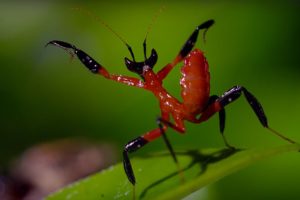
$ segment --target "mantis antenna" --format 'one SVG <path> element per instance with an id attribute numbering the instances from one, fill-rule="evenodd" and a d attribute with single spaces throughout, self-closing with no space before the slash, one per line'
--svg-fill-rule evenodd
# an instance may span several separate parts
<path id="1" fill-rule="evenodd" d="M 147 29 L 147 30 L 143 44 L 144 56 L 146 60 L 146 41 L 149 34 L 153 26 L 153 25 L 156 21 L 159 15 L 164 11 L 165 7 L 166 6 L 161 6 L 160 8 L 155 14 L 152 18 L 152 19 Z"/>
<path id="2" fill-rule="evenodd" d="M 75 10 L 85 14 L 92 18 L 102 25 L 110 31 L 120 40 L 125 44 L 130 53 L 132 57 L 133 61 L 135 61 L 135 58 L 131 47 L 126 41 L 123 37 L 122 37 L 113 29 L 105 22 L 100 18 L 90 11 L 84 8 L 80 7 L 75 7 L 77 8 L 72 8 L 72 10 Z"/>

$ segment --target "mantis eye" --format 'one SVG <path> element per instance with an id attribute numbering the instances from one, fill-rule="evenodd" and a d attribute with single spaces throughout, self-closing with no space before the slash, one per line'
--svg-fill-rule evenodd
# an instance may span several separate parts
<path id="1" fill-rule="evenodd" d="M 158 57 L 157 52 L 153 49 L 152 49 L 150 57 L 145 60 L 146 61 L 140 62 L 136 62 L 132 61 L 125 57 L 125 63 L 129 71 L 131 71 L 138 74 L 139 75 L 143 77 L 143 67 L 146 65 L 153 69 L 153 68 L 157 61 Z"/>
<path id="2" fill-rule="evenodd" d="M 126 56 L 125 59 L 125 63 L 127 67 L 128 70 L 138 74 L 138 75 L 142 75 L 143 74 L 143 70 L 144 62 L 136 62 L 129 60 Z"/>

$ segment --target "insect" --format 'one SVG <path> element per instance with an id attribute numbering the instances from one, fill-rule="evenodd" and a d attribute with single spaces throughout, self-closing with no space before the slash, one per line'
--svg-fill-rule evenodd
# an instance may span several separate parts
<path id="1" fill-rule="evenodd" d="M 136 181 L 132 166 L 128 154 L 136 151 L 149 143 L 162 136 L 171 155 L 174 161 L 178 164 L 176 155 L 165 133 L 167 128 L 169 127 L 182 134 L 186 132 L 184 122 L 187 121 L 194 123 L 201 123 L 207 120 L 218 112 L 220 131 L 225 144 L 229 148 L 234 148 L 227 141 L 224 135 L 225 121 L 225 107 L 236 100 L 243 94 L 253 110 L 263 127 L 267 128 L 273 133 L 285 140 L 291 143 L 295 143 L 294 141 L 282 135 L 269 127 L 266 116 L 262 107 L 258 100 L 243 86 L 235 86 L 226 91 L 223 95 L 219 96 L 215 95 L 210 95 L 210 76 L 208 63 L 202 51 L 194 47 L 200 31 L 203 30 L 203 38 L 208 29 L 214 24 L 214 20 L 208 20 L 198 26 L 194 30 L 172 62 L 165 65 L 162 69 L 156 73 L 152 70 L 158 59 L 158 55 L 155 49 L 152 49 L 149 57 L 147 57 L 146 38 L 143 43 L 144 57 L 144 61 L 138 62 L 136 61 L 131 47 L 125 43 L 131 55 L 132 61 L 125 56 L 125 64 L 129 71 L 133 72 L 140 76 L 141 79 L 127 76 L 110 74 L 105 68 L 89 55 L 72 44 L 66 42 L 55 40 L 51 41 L 46 45 L 50 44 L 62 48 L 67 51 L 72 55 L 76 55 L 83 65 L 89 69 L 92 73 L 100 75 L 107 79 L 115 81 L 131 86 L 144 89 L 153 93 L 159 102 L 161 111 L 161 115 L 157 120 L 158 127 L 132 140 L 125 145 L 123 152 L 123 159 L 124 169 L 128 179 L 134 186 Z M 180 62 L 184 62 L 181 68 L 182 77 L 180 81 L 182 101 L 180 101 L 171 95 L 163 86 L 163 81 L 175 66 Z"/>

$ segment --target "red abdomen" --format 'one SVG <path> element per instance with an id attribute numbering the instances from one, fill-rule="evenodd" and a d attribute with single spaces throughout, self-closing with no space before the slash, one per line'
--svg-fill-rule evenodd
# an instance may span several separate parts
<path id="1" fill-rule="evenodd" d="M 209 67 L 206 59 L 203 54 L 199 49 L 194 49 L 184 60 L 184 65 L 181 69 L 182 77 L 180 83 L 182 88 L 181 95 L 183 99 L 183 104 L 187 112 L 194 115 L 200 114 L 203 109 L 206 105 L 209 98 L 210 92 L 210 80 Z"/>

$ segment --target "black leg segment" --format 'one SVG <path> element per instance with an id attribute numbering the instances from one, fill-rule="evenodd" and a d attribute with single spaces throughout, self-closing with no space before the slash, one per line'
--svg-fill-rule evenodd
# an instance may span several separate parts
<path id="1" fill-rule="evenodd" d="M 263 126 L 279 137 L 291 143 L 296 143 L 296 142 L 288 138 L 276 131 L 269 127 L 266 115 L 261 105 L 254 95 L 250 93 L 247 89 L 241 86 L 234 86 L 226 92 L 217 100 L 223 108 L 230 103 L 240 97 L 242 93 L 243 93 L 246 99 L 250 105 L 252 109 Z M 219 110 L 220 117 L 220 121 L 221 119 L 221 113 L 222 109 L 220 112 Z M 222 125 L 219 126 L 222 127 Z"/>
<path id="2" fill-rule="evenodd" d="M 158 118 L 157 121 L 159 127 L 161 132 L 161 134 L 168 149 L 178 169 L 178 171 L 180 178 L 181 182 L 184 183 L 185 181 L 185 179 L 179 163 L 174 150 L 173 149 L 171 144 L 165 133 L 163 126 L 163 124 L 169 127 L 173 128 L 173 129 L 182 132 L 177 128 L 175 127 L 177 126 L 168 121 L 163 119 L 164 118 Z"/>
<path id="3" fill-rule="evenodd" d="M 219 113 L 219 125 L 221 134 L 224 134 L 225 124 L 225 117 L 226 119 L 225 109 L 224 108 L 220 110 Z"/>
<path id="4" fill-rule="evenodd" d="M 79 49 L 78 49 L 73 45 L 66 42 L 55 40 L 48 42 L 46 46 L 50 44 L 64 49 L 65 50 L 73 56 L 76 54 L 78 58 L 90 71 L 94 73 L 98 73 L 98 72 L 102 67 L 101 65 L 86 53 L 83 51 Z"/>
<path id="5" fill-rule="evenodd" d="M 198 35 L 200 30 L 204 29 L 206 30 L 210 27 L 214 24 L 214 20 L 209 20 L 205 22 L 198 26 L 197 27 L 188 39 L 182 48 L 180 52 L 180 55 L 183 59 L 186 55 L 187 56 L 194 46 L 197 40 Z M 205 34 L 206 31 L 203 33 Z"/>
<path id="6" fill-rule="evenodd" d="M 224 134 L 225 124 L 225 119 L 226 115 L 225 114 L 225 110 L 223 107 L 219 112 L 219 122 L 220 132 L 222 136 L 222 138 L 226 146 L 231 149 L 235 149 L 235 147 L 231 146 L 228 142 Z"/>
<path id="7" fill-rule="evenodd" d="M 253 110 L 257 116 L 261 123 L 264 127 L 268 127 L 268 124 L 266 116 L 261 105 L 255 97 L 249 92 L 244 88 L 243 87 L 243 92 L 246 98 Z"/>
<path id="8" fill-rule="evenodd" d="M 226 117 L 225 108 L 223 107 L 219 112 L 219 126 L 220 132 L 222 136 L 224 142 L 226 146 L 230 148 L 235 148 L 233 147 L 228 143 L 226 138 L 224 134 L 225 125 L 225 121 Z M 212 104 L 219 100 L 220 97 L 216 95 L 212 95 L 211 97 L 210 95 L 207 106 L 208 107 Z"/>
<path id="9" fill-rule="evenodd" d="M 219 112 L 219 124 L 220 132 L 223 134 L 225 127 L 225 110 L 223 107 Z M 215 95 L 213 95 L 209 97 L 207 105 L 205 109 L 204 110 L 206 109 L 216 101 L 219 99 L 219 96 Z"/>
<path id="10" fill-rule="evenodd" d="M 240 97 L 242 93 L 244 94 L 248 102 L 252 108 L 262 125 L 267 128 L 268 126 L 267 118 L 261 105 L 255 97 L 247 90 L 243 87 L 241 86 L 234 86 L 220 97 L 218 101 L 219 101 L 222 107 L 224 107 L 235 100 Z"/>
<path id="11" fill-rule="evenodd" d="M 162 123 L 163 123 L 167 125 L 172 127 L 173 126 L 170 122 L 166 121 L 161 118 L 158 118 L 157 121 L 159 127 L 161 132 L 161 134 L 168 149 L 175 163 L 178 164 L 178 161 L 175 153 L 169 140 L 166 135 L 164 130 L 163 127 Z"/>
<path id="12" fill-rule="evenodd" d="M 129 158 L 128 153 L 131 153 L 139 149 L 149 142 L 144 139 L 145 138 L 139 137 L 131 141 L 126 144 L 123 153 L 123 164 L 125 172 L 130 182 L 131 182 L 134 186 L 136 182 L 134 174 L 131 163 Z"/>

